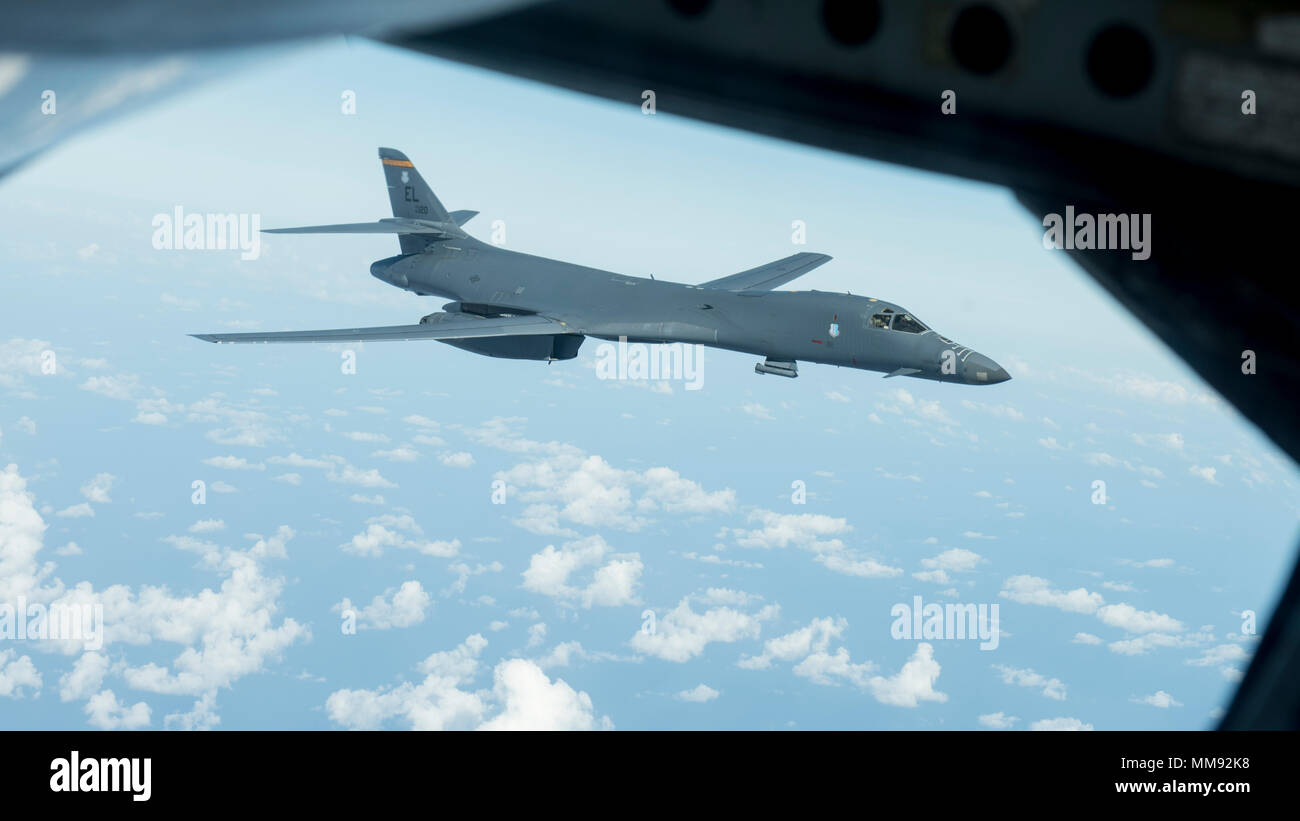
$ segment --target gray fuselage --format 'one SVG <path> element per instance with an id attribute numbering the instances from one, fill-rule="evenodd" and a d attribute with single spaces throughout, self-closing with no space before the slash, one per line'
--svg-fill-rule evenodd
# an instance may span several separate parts
<path id="1" fill-rule="evenodd" d="M 733 291 L 630 276 L 510 251 L 466 237 L 431 244 L 425 251 L 380 260 L 371 266 L 371 274 L 388 283 L 420 295 L 436 295 L 456 302 L 448 310 L 488 315 L 535 314 L 562 322 L 574 333 L 609 340 L 656 343 L 691 343 L 763 356 L 772 361 L 819 363 L 966 384 L 994 384 L 1011 378 L 996 362 L 931 331 L 898 305 L 867 297 L 817 291 Z M 909 322 L 893 322 L 912 331 L 890 329 L 889 319 L 907 315 Z"/>

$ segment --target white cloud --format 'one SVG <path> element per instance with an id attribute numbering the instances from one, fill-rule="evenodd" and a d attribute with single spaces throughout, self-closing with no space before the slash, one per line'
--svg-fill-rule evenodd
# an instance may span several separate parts
<path id="1" fill-rule="evenodd" d="M 91 376 L 80 385 L 81 389 L 102 395 L 108 398 L 120 400 L 130 400 L 137 387 L 137 378 L 126 374 L 121 374 L 114 376 Z"/>
<path id="2" fill-rule="evenodd" d="M 934 658 L 932 645 L 926 642 L 920 642 L 912 656 L 895 676 L 887 677 L 876 676 L 868 681 L 868 689 L 879 702 L 892 706 L 915 707 L 923 701 L 946 702 L 947 695 L 933 689 L 942 668 Z"/>
<path id="3" fill-rule="evenodd" d="M 413 462 L 418 460 L 420 454 L 415 450 L 407 446 L 400 446 L 395 449 L 374 451 L 371 455 L 376 458 L 379 458 L 394 462 Z"/>
<path id="4" fill-rule="evenodd" d="M 104 690 L 89 698 L 84 709 L 90 725 L 103 730 L 137 729 L 150 725 L 151 711 L 146 702 L 138 702 L 130 707 L 118 702 L 113 690 Z"/>
<path id="5" fill-rule="evenodd" d="M 805 626 L 783 635 L 765 641 L 763 654 L 755 657 L 743 657 L 737 664 L 746 669 L 767 669 L 773 660 L 789 662 L 805 658 L 815 652 L 825 652 L 831 640 L 841 637 L 848 627 L 848 621 L 842 617 L 825 617 L 815 619 Z"/>
<path id="6" fill-rule="evenodd" d="M 447 558 L 454 556 L 459 552 L 461 545 L 459 539 L 430 541 L 423 538 L 423 531 L 409 514 L 385 514 L 368 519 L 366 529 L 352 537 L 350 541 L 340 546 L 344 551 L 356 555 L 377 557 L 381 555 L 387 546 L 414 550 L 428 556 Z"/>
<path id="7" fill-rule="evenodd" d="M 691 597 L 687 596 L 672 610 L 654 622 L 653 630 L 638 630 L 629 643 L 637 652 L 674 662 L 684 662 L 701 654 L 709 643 L 731 643 L 742 639 L 758 639 L 762 622 L 776 616 L 778 609 L 774 606 L 766 606 L 754 614 L 728 606 L 712 607 L 699 614 L 691 608 Z"/>
<path id="8" fill-rule="evenodd" d="M 355 431 L 351 432 L 342 432 L 341 435 L 353 441 L 368 443 L 385 443 L 390 440 L 386 435 L 378 433 L 368 432 Z"/>
<path id="9" fill-rule="evenodd" d="M 1132 434 L 1133 441 L 1142 446 L 1159 448 L 1177 452 L 1182 452 L 1185 443 L 1182 435 L 1176 432 L 1165 434 Z"/>
<path id="10" fill-rule="evenodd" d="M 636 591 L 643 565 L 638 554 L 611 554 L 609 545 L 597 534 L 581 540 L 565 543 L 557 550 L 552 544 L 530 557 L 529 567 L 523 572 L 523 588 L 527 590 L 588 608 L 595 606 L 617 606 L 639 603 Z M 569 579 L 572 574 L 587 566 L 595 566 L 590 582 L 583 586 L 570 585 Z M 609 562 L 603 562 L 608 554 Z"/>
<path id="11" fill-rule="evenodd" d="M 431 602 L 431 597 L 422 587 L 418 580 L 405 581 L 398 589 L 390 588 L 373 598 L 370 604 L 359 609 L 346 597 L 332 610 L 345 616 L 355 614 L 357 626 L 362 629 L 384 630 L 396 627 L 406 627 L 423 622 Z"/>
<path id="12" fill-rule="evenodd" d="M 375 729 L 394 719 L 400 718 L 414 730 L 472 729 L 480 724 L 490 707 L 484 693 L 459 689 L 464 685 L 471 685 L 479 669 L 479 657 L 488 643 L 480 634 L 472 634 L 453 650 L 434 653 L 417 667 L 426 677 L 417 684 L 405 681 L 394 687 L 382 687 L 372 690 L 336 690 L 328 696 L 325 707 L 328 717 L 337 724 L 356 729 Z"/>
<path id="13" fill-rule="evenodd" d="M 42 687 L 42 677 L 28 655 L 17 656 L 17 650 L 0 649 L 0 697 L 21 698 L 26 694 L 24 688 L 29 688 L 38 695 Z"/>
<path id="14" fill-rule="evenodd" d="M 110 664 L 107 655 L 94 651 L 87 651 L 78 657 L 71 670 L 60 677 L 60 699 L 65 702 L 79 700 L 88 698 L 102 687 L 103 681 L 109 670 Z"/>
<path id="15" fill-rule="evenodd" d="M 705 684 L 701 683 L 694 688 L 681 691 L 676 694 L 676 698 L 683 701 L 697 703 L 702 703 L 717 699 L 720 695 L 719 691 Z"/>
<path id="16" fill-rule="evenodd" d="M 468 729 L 523 730 L 586 730 L 613 727 L 607 716 L 597 720 L 590 697 L 557 678 L 553 682 L 536 663 L 522 658 L 498 661 L 493 673 L 492 690 L 471 689 L 481 669 L 479 658 L 488 641 L 476 633 L 452 651 L 435 653 L 418 666 L 426 677 L 416 685 L 406 681 L 394 687 L 382 687 L 372 690 L 341 690 L 333 692 L 326 701 L 326 711 L 332 721 L 345 727 L 376 728 L 397 719 L 418 730 Z"/>
<path id="17" fill-rule="evenodd" d="M 958 427 L 959 423 L 948 414 L 937 400 L 919 400 L 904 388 L 897 388 L 886 392 L 882 400 L 875 405 L 877 409 L 883 411 L 904 416 L 915 422 L 936 427 L 942 431 L 950 433 L 952 428 Z"/>
<path id="18" fill-rule="evenodd" d="M 485 730 L 591 730 L 601 728 L 612 729 L 612 722 L 606 717 L 598 721 L 595 717 L 591 700 L 587 693 L 577 691 L 560 678 L 552 682 L 535 663 L 521 658 L 499 662 L 494 671 L 494 696 L 503 706 L 499 713 L 479 728 Z"/>
<path id="19" fill-rule="evenodd" d="M 1141 611 L 1129 604 L 1106 605 L 1099 608 L 1096 615 L 1104 623 L 1110 626 L 1119 628 L 1131 633 L 1145 633 L 1154 632 L 1175 633 L 1182 632 L 1185 628 L 1181 622 L 1167 615 L 1151 611 Z"/>
<path id="20" fill-rule="evenodd" d="M 1230 681 L 1240 680 L 1241 672 L 1239 665 L 1244 665 L 1249 659 L 1251 654 L 1239 644 L 1221 644 L 1205 650 L 1200 657 L 1189 659 L 1186 663 L 1193 666 L 1204 667 L 1217 666 L 1224 678 Z"/>
<path id="21" fill-rule="evenodd" d="M 217 457 L 210 457 L 202 460 L 203 464 L 213 467 L 224 469 L 237 470 L 266 470 L 265 464 L 259 463 L 250 463 L 245 457 L 236 457 L 232 455 Z"/>
<path id="22" fill-rule="evenodd" d="M 1181 707 L 1183 704 L 1175 700 L 1170 694 L 1162 690 L 1158 691 L 1142 698 L 1135 698 L 1131 699 L 1133 702 L 1163 709 L 1171 707 Z"/>
<path id="23" fill-rule="evenodd" d="M 472 467 L 475 463 L 473 456 L 467 452 L 457 452 L 453 453 L 444 454 L 439 457 L 442 464 L 449 467 L 462 469 Z"/>
<path id="24" fill-rule="evenodd" d="M 1100 594 L 1081 588 L 1066 592 L 1051 588 L 1050 582 L 1046 579 L 1027 575 L 1019 575 L 1007 578 L 999 595 L 1020 603 L 1054 607 L 1070 612 L 1089 614 L 1095 613 L 1105 600 Z"/>
<path id="25" fill-rule="evenodd" d="M 962 406 L 967 409 L 988 413 L 998 418 L 1014 421 L 1023 421 L 1025 415 L 1016 408 L 1007 404 L 989 404 L 967 400 L 961 400 Z"/>
<path id="26" fill-rule="evenodd" d="M 1031 669 L 1019 669 L 1003 665 L 993 665 L 994 669 L 999 670 L 1003 683 L 1037 689 L 1041 688 L 1041 694 L 1048 698 L 1056 700 L 1066 700 L 1066 686 L 1058 678 L 1049 678 L 1038 673 Z"/>
<path id="27" fill-rule="evenodd" d="M 91 505 L 83 502 L 66 508 L 57 512 L 55 515 L 62 518 L 77 518 L 94 517 L 94 511 Z"/>
<path id="28" fill-rule="evenodd" d="M 917 580 L 932 582 L 946 585 L 950 583 L 949 573 L 966 573 L 973 572 L 984 559 L 978 554 L 970 550 L 959 548 L 954 548 L 945 551 L 932 558 L 922 558 L 921 565 L 927 569 L 912 574 Z"/>
<path id="29" fill-rule="evenodd" d="M 510 434 L 504 428 L 508 420 L 492 420 L 483 428 L 471 432 L 472 438 L 494 447 L 540 455 L 538 460 L 521 463 L 495 476 L 506 481 L 512 495 L 529 504 L 515 524 L 543 535 L 575 535 L 560 523 L 565 522 L 591 527 L 610 527 L 627 531 L 640 531 L 652 521 L 651 516 L 658 511 L 687 515 L 706 515 L 730 512 L 735 506 L 735 492 L 729 489 L 710 492 L 667 467 L 653 467 L 641 472 L 613 467 L 599 455 L 588 455 L 569 445 L 533 442 Z"/>
<path id="30" fill-rule="evenodd" d="M 1076 718 L 1070 717 L 1061 717 L 1050 719 L 1043 719 L 1031 723 L 1030 731 L 1093 731 L 1093 725 L 1085 723 Z"/>
<path id="31" fill-rule="evenodd" d="M 978 716 L 978 720 L 981 725 L 987 728 L 994 729 L 1010 729 L 1015 723 L 1019 721 L 1018 717 L 1005 715 L 1002 711 Z"/>
<path id="32" fill-rule="evenodd" d="M 761 404 L 754 402 L 746 402 L 741 405 L 742 412 L 759 420 L 766 421 L 771 421 L 775 419 L 770 410 Z"/>
<path id="33" fill-rule="evenodd" d="M 782 514 L 760 508 L 748 514 L 748 522 L 756 526 L 751 528 L 720 528 L 718 538 L 731 537 L 737 546 L 752 549 L 772 549 L 794 547 L 814 553 L 815 560 L 834 572 L 848 575 L 872 578 L 884 578 L 902 575 L 902 568 L 894 567 L 860 554 L 846 546 L 841 537 L 852 530 L 845 519 L 832 517 L 822 514 Z"/>

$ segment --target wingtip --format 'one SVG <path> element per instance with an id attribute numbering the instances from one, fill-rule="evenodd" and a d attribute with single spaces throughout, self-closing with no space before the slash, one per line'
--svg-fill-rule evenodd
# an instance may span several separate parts
<path id="1" fill-rule="evenodd" d="M 214 343 L 218 341 L 216 335 L 208 334 L 188 334 L 193 338 L 210 343 Z"/>

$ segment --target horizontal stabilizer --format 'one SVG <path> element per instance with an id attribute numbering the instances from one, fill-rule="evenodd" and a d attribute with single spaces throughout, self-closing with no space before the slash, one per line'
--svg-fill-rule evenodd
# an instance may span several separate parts
<path id="1" fill-rule="evenodd" d="M 532 315 L 488 318 L 465 315 L 436 314 L 440 321 L 411 325 L 321 330 L 212 334 L 192 334 L 196 339 L 216 343 L 309 343 L 363 341 L 401 341 L 426 339 L 441 340 L 530 335 L 541 335 L 574 333 L 562 322 Z"/>
<path id="2" fill-rule="evenodd" d="M 449 216 L 456 225 L 462 226 L 480 213 L 478 211 L 468 210 L 458 210 L 450 212 Z"/>
<path id="3" fill-rule="evenodd" d="M 271 229 L 263 229 L 262 233 L 283 234 L 417 234 L 459 238 L 465 235 L 454 222 L 437 222 L 403 219 L 383 219 L 376 222 L 326 225 Z"/>
<path id="4" fill-rule="evenodd" d="M 808 272 L 832 259 L 829 255 L 815 253 L 801 252 L 773 262 L 726 277 L 702 283 L 700 287 L 734 291 L 770 291 Z"/>

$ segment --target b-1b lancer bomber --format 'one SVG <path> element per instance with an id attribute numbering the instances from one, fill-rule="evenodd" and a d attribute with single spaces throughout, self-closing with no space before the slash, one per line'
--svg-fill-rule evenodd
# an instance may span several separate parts
<path id="1" fill-rule="evenodd" d="M 830 260 L 825 254 L 799 253 L 752 269 L 696 285 L 634 277 L 506 250 L 474 239 L 461 228 L 476 212 L 446 210 L 403 152 L 381 147 L 379 152 L 394 215 L 376 222 L 273 229 L 265 233 L 386 233 L 398 236 L 402 254 L 372 263 L 371 272 L 378 279 L 421 296 L 436 295 L 453 301 L 413 325 L 257 333 L 199 334 L 198 339 L 219 343 L 341 342 L 361 340 L 435 340 L 476 353 L 503 358 L 551 361 L 573 359 L 586 338 L 644 343 L 689 343 L 759 355 L 756 373 L 795 377 L 800 360 L 960 384 L 986 385 L 1004 382 L 1011 378 L 994 360 L 939 335 L 901 306 L 873 298 L 826 292 L 774 290 Z"/>

